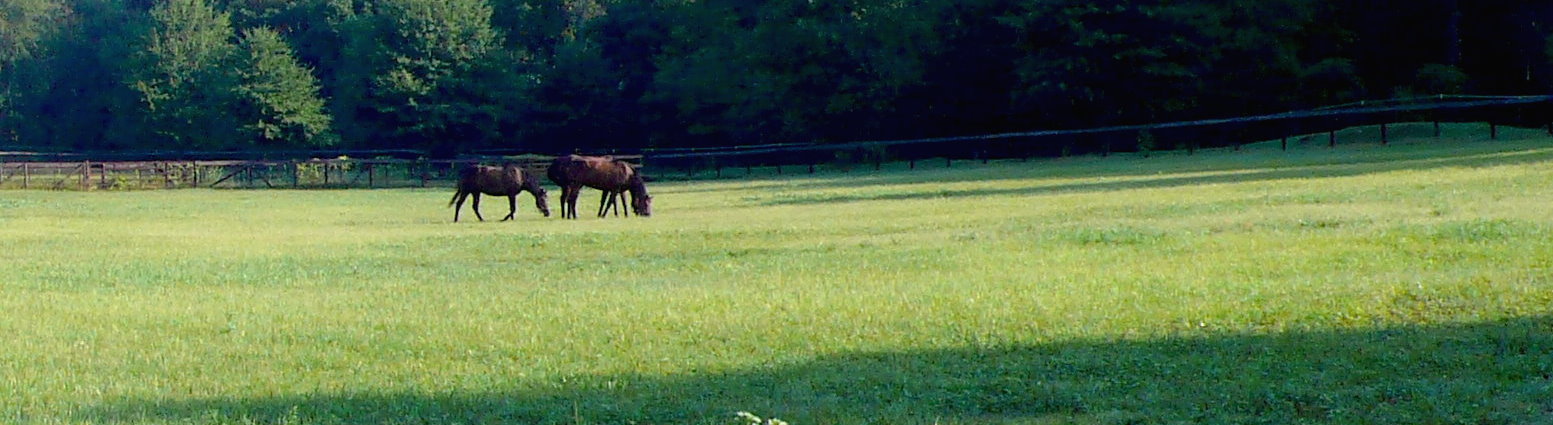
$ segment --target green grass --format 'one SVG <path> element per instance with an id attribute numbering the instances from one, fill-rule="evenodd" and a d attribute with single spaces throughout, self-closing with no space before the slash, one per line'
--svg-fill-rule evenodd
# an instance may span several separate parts
<path id="1" fill-rule="evenodd" d="M 1281 153 L 1275 141 L 1231 150 L 954 165 L 765 178 L 655 183 L 655 217 L 599 220 L 588 216 L 597 192 L 585 193 L 580 221 L 541 218 L 525 197 L 516 222 L 451 222 L 447 190 L 291 191 L 0 192 L 0 423 L 208 424 L 738 423 L 737 410 L 800 424 L 867 423 L 1399 423 L 1553 423 L 1553 139 L 1532 130 L 1505 130 L 1498 142 L 1479 135 L 1405 138 L 1410 127 L 1398 126 L 1391 147 L 1347 141 L 1335 149 L 1302 145 Z M 505 202 L 486 202 L 486 217 L 502 217 Z"/>

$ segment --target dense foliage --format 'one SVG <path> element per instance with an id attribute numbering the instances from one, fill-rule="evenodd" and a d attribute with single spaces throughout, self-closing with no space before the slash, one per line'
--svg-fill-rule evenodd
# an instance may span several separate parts
<path id="1" fill-rule="evenodd" d="M 805 141 L 842 141 L 1094 126 L 1277 111 L 1358 100 L 1449 93 L 1512 94 L 1543 93 L 1553 89 L 1553 3 L 1488 0 L 1465 6 L 1457 0 L 1400 1 L 1038 0 L 8 0 L 0 7 L 0 146 L 82 149 L 253 149 L 318 147 L 428 149 L 441 154 L 492 147 L 547 152 L 602 148 L 673 147 Z"/>

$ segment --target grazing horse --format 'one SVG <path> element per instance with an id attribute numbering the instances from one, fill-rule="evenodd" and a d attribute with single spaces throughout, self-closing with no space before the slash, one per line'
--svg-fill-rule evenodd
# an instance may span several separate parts
<path id="1" fill-rule="evenodd" d="M 623 210 L 628 217 L 632 212 L 617 204 L 617 200 L 621 204 L 625 203 L 627 199 L 627 191 L 602 191 L 598 215 L 600 218 L 607 217 L 608 213 L 612 212 L 617 216 L 621 215 Z M 636 171 L 629 164 L 617 159 L 614 161 L 622 163 L 620 165 L 627 168 L 632 174 L 631 178 L 636 178 Z"/>
<path id="2" fill-rule="evenodd" d="M 550 214 L 547 198 L 547 193 L 537 178 L 518 166 L 511 164 L 506 164 L 500 167 L 472 165 L 460 170 L 457 190 L 448 206 L 455 206 L 455 223 L 459 218 L 459 214 L 466 197 L 473 195 L 472 209 L 478 218 L 483 221 L 479 208 L 481 194 L 508 197 L 510 211 L 501 221 L 513 220 L 516 209 L 516 196 L 525 190 L 534 196 L 536 206 L 547 218 Z"/>
<path id="3" fill-rule="evenodd" d="M 563 218 L 577 218 L 576 203 L 582 187 L 591 187 L 604 191 L 604 196 L 601 200 L 601 217 L 604 202 L 616 194 L 623 192 L 629 192 L 631 196 L 631 208 L 638 216 L 651 216 L 651 197 L 647 192 L 643 178 L 628 163 L 608 157 L 599 157 L 575 155 L 557 157 L 548 168 L 547 173 L 550 180 L 562 188 L 562 210 Z"/>

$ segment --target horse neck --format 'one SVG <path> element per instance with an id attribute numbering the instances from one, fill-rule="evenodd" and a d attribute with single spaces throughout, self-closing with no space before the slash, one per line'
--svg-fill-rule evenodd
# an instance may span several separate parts
<path id="1" fill-rule="evenodd" d="M 633 198 L 643 198 L 648 196 L 644 181 L 638 177 L 628 182 L 628 188 Z"/>
<path id="2" fill-rule="evenodd" d="M 523 181 L 519 188 L 522 191 L 526 191 L 537 196 L 541 187 L 537 180 L 525 174 L 523 177 Z"/>

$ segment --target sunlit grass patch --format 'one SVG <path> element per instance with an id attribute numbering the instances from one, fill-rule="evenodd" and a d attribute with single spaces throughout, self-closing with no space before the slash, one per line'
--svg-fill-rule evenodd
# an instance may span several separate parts
<path id="1" fill-rule="evenodd" d="M 1553 149 L 1543 137 L 1501 141 L 1403 139 L 1385 147 L 1353 144 L 1283 151 L 1261 144 L 1234 151 L 960 164 L 952 168 L 836 173 L 706 182 L 654 182 L 654 218 L 564 220 L 541 217 L 524 199 L 515 222 L 451 222 L 447 190 L 299 191 L 3 192 L 0 208 L 0 422 L 166 424 L 738 423 L 738 410 L 793 423 L 1535 423 L 1547 417 L 1553 349 L 1553 215 Z M 486 203 L 487 214 L 505 210 L 505 203 Z"/>

